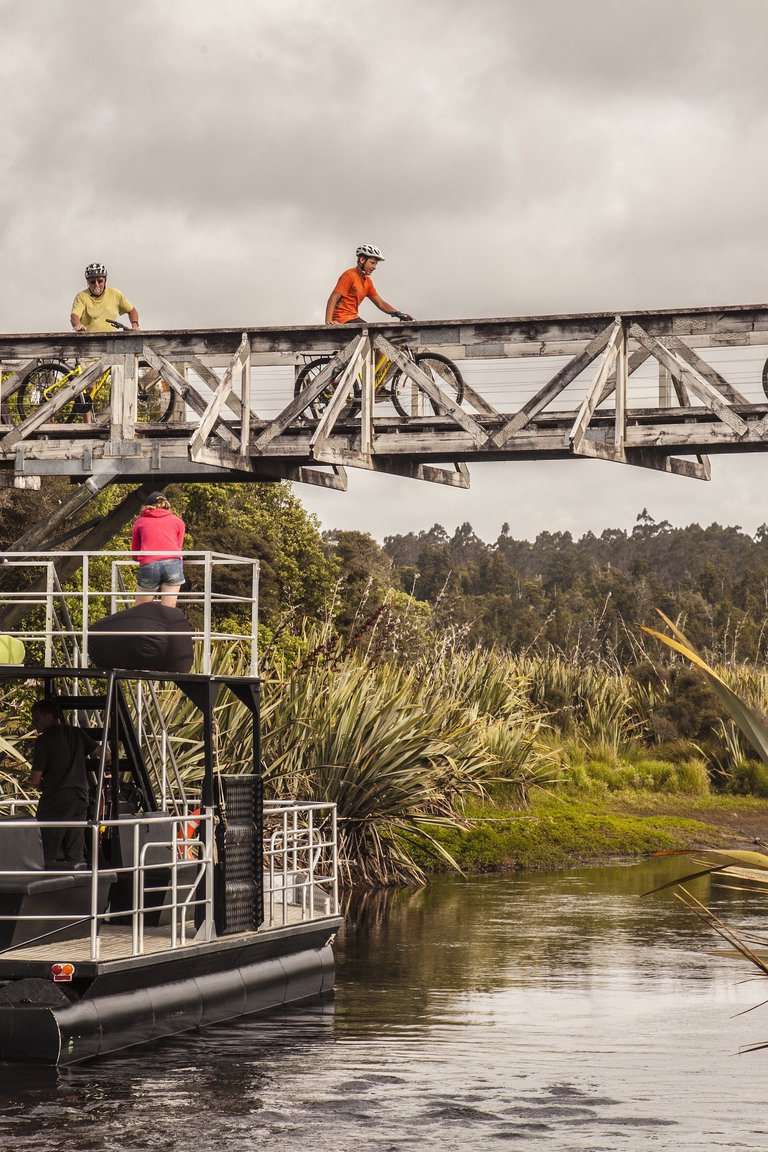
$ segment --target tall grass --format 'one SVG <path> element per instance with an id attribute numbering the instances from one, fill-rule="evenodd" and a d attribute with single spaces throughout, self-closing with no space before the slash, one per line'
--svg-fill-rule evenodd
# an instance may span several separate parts
<path id="1" fill-rule="evenodd" d="M 434 651 L 407 669 L 391 661 L 371 662 L 364 653 L 326 646 L 321 659 L 307 660 L 286 678 L 266 676 L 262 731 L 266 773 L 294 795 L 335 801 L 338 806 L 341 856 L 345 878 L 351 883 L 382 884 L 424 879 L 411 851 L 413 844 L 427 845 L 439 856 L 447 855 L 428 833 L 426 825 L 462 824 L 462 806 L 469 797 L 482 797 L 492 783 L 504 782 L 523 804 L 531 784 L 550 767 L 536 740 L 542 719 L 528 699 L 526 680 L 509 668 L 501 669 L 494 654 Z"/>
<path id="2" fill-rule="evenodd" d="M 663 680 L 625 675 L 614 665 L 591 664 L 559 655 L 513 656 L 493 650 L 468 650 L 450 633 L 422 641 L 405 659 L 393 646 L 377 644 L 374 623 L 344 642 L 331 629 L 310 626 L 286 643 L 277 633 L 262 662 L 262 767 L 268 796 L 336 802 L 338 808 L 342 872 L 348 886 L 422 882 L 424 850 L 452 862 L 429 830 L 441 825 L 467 826 L 466 813 L 490 793 L 522 808 L 537 785 L 599 791 L 632 788 L 703 793 L 709 787 L 709 772 L 731 773 L 735 788 L 746 789 L 750 781 L 742 749 L 728 727 L 712 734 L 712 754 L 680 740 L 673 756 L 665 756 L 651 722 L 656 711 L 668 702 Z M 172 687 L 161 692 L 169 737 L 185 783 L 194 789 L 203 776 L 201 717 L 184 693 Z M 235 696 L 222 691 L 214 710 L 217 764 L 226 773 L 251 771 L 251 714 Z M 214 673 L 238 676 L 247 673 L 247 657 L 235 641 L 215 649 Z M 767 676 L 733 669 L 728 671 L 756 701 L 765 699 Z"/>

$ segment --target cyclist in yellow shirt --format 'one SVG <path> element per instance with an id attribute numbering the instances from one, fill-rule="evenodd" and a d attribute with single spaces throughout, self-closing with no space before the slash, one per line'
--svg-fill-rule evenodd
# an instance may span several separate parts
<path id="1" fill-rule="evenodd" d="M 118 289 L 107 286 L 107 270 L 102 264 L 92 263 L 85 268 L 85 277 L 89 287 L 76 295 L 72 305 L 70 318 L 73 329 L 77 332 L 105 332 L 114 333 L 115 328 L 109 321 L 117 322 L 120 315 L 127 314 L 133 330 L 140 328 L 137 309 Z"/>

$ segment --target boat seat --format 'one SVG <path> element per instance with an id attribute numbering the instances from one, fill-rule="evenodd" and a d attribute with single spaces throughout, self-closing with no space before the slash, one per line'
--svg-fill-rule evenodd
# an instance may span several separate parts
<path id="1" fill-rule="evenodd" d="M 37 894 L 68 890 L 84 887 L 90 888 L 91 880 L 91 871 L 84 869 L 76 872 L 71 872 L 30 877 L 20 877 L 0 879 L 0 894 Z M 117 873 L 100 872 L 100 876 L 112 877 L 113 882 L 117 877 Z"/>
<path id="2" fill-rule="evenodd" d="M 0 821 L 0 873 L 8 871 L 44 871 L 44 861 L 41 832 L 39 826 L 29 824 L 29 818 L 26 818 L 26 827 L 22 823 L 22 818 L 10 817 Z"/>
<path id="3" fill-rule="evenodd" d="M 25 873 L 14 876 L 0 876 L 0 916 L 9 918 L 0 920 L 0 947 L 14 945 L 50 932 L 50 939 L 69 939 L 86 934 L 88 927 L 81 922 L 90 915 L 92 875 L 88 869 L 65 873 L 54 874 L 45 870 L 40 828 L 10 818 L 0 821 L 0 872 Z M 116 872 L 99 871 L 97 909 L 102 914 L 106 909 L 110 889 L 117 879 Z M 72 916 L 72 921 L 54 920 L 24 920 L 28 916 L 59 916 Z"/>

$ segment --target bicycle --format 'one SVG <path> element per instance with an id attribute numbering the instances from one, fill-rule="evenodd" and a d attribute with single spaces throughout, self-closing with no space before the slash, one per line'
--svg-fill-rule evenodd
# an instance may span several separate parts
<path id="1" fill-rule="evenodd" d="M 406 418 L 425 414 L 421 410 L 422 400 L 428 398 L 393 361 L 382 354 L 377 361 L 374 385 L 375 403 L 389 399 L 399 415 Z M 461 373 L 456 364 L 443 355 L 432 352 L 415 353 L 406 345 L 401 349 L 407 357 L 433 380 L 435 384 L 457 404 L 462 404 L 465 386 Z M 298 397 L 316 378 L 333 357 L 323 356 L 310 361 L 297 375 L 294 387 L 294 397 Z M 319 419 L 330 401 L 341 374 L 340 372 L 331 377 L 325 389 L 308 406 L 313 418 Z M 345 414 L 354 418 L 361 410 L 362 383 L 359 375 L 353 385 L 353 394 Z M 446 410 L 435 401 L 428 397 L 432 409 L 438 416 Z"/>
<path id="2" fill-rule="evenodd" d="M 23 375 L 16 390 L 4 403 L 10 413 L 14 415 L 12 403 L 15 399 L 15 412 L 21 422 L 33 415 L 45 403 L 51 400 L 60 389 L 85 371 L 81 361 L 75 360 L 74 366 L 64 360 L 48 361 L 41 360 Z M 145 363 L 140 363 L 137 393 L 137 420 L 147 422 L 167 422 L 173 410 L 174 393 L 158 372 Z M 107 369 L 95 382 L 53 414 L 51 418 L 53 422 L 73 423 L 81 419 L 87 422 L 109 407 L 111 390 L 111 369 Z M 113 327 L 126 330 L 123 325 L 115 321 L 108 321 Z"/>

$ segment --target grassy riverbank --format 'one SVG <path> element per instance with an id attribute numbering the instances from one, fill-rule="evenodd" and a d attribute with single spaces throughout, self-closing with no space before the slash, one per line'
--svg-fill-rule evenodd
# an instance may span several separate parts
<path id="1" fill-rule="evenodd" d="M 516 869 L 548 870 L 586 863 L 596 863 L 608 858 L 637 856 L 651 851 L 711 847 L 752 847 L 756 839 L 768 838 L 768 800 L 754 797 L 665 795 L 643 791 L 627 790 L 601 797 L 564 795 L 533 789 L 528 810 L 520 810 L 490 802 L 466 810 L 469 828 L 431 828 L 431 832 L 466 872 Z M 435 865 L 420 853 L 419 860 L 428 871 Z"/>

